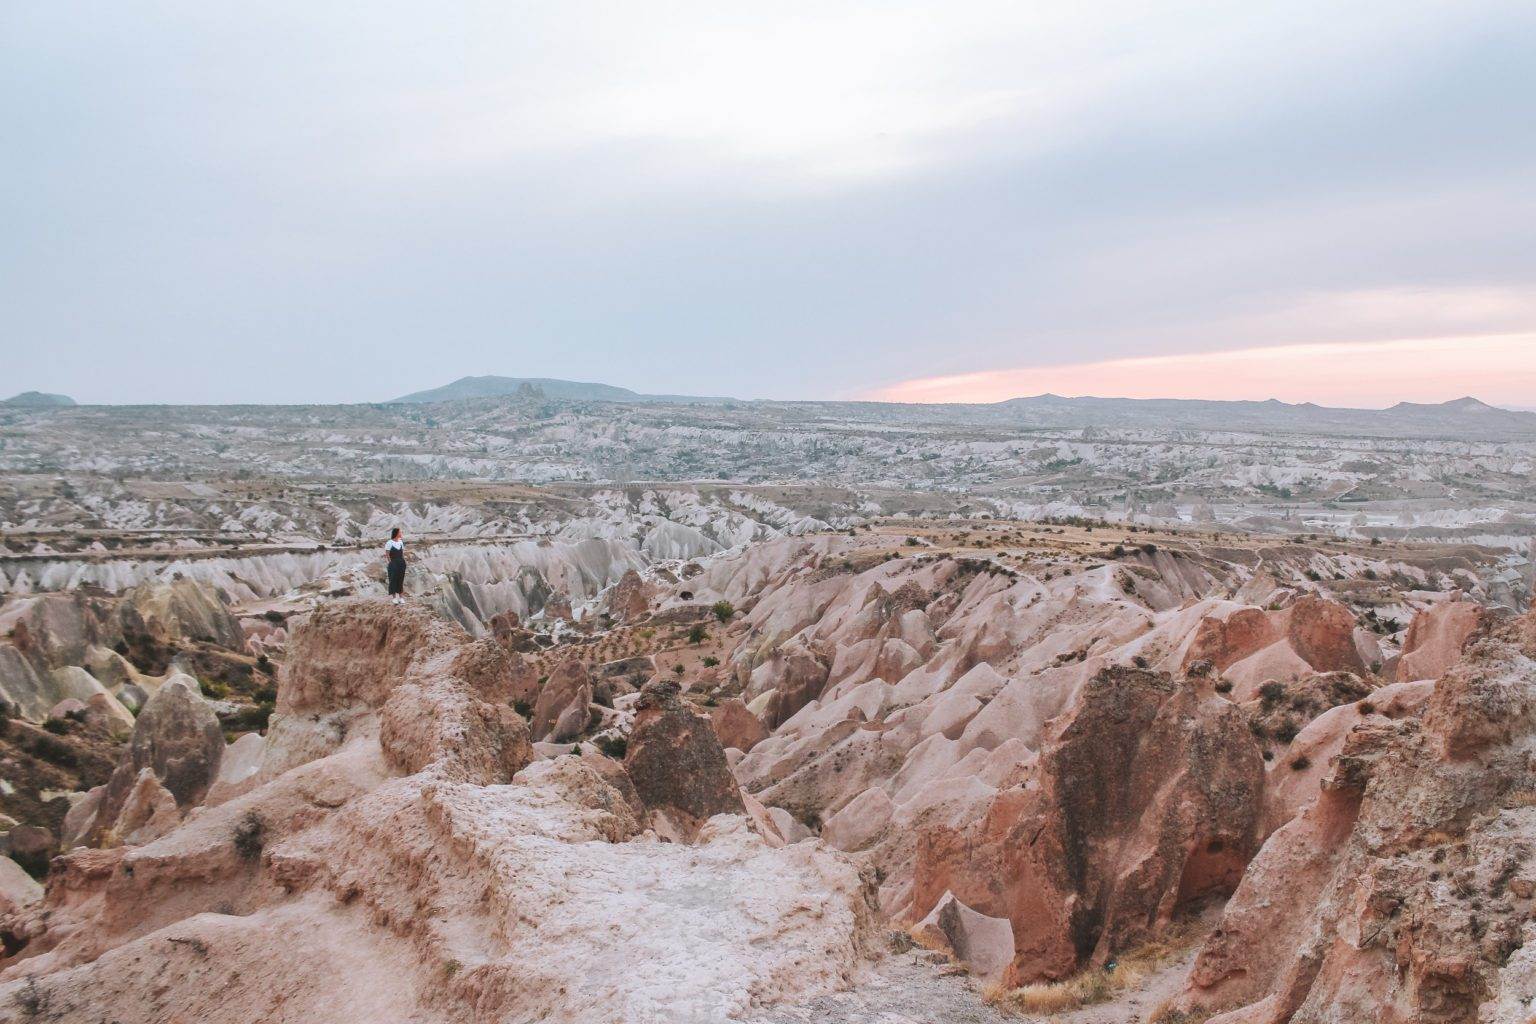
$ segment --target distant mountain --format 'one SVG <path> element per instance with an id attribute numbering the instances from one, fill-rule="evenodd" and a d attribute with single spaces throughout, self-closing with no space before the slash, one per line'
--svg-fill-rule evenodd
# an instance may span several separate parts
<path id="1" fill-rule="evenodd" d="M 1290 404 L 1276 400 L 1246 401 L 1072 397 L 1045 394 L 990 403 L 907 404 L 899 403 L 754 400 L 745 404 L 910 425 L 935 422 L 1015 425 L 1022 428 L 1057 429 L 1083 428 L 1316 433 L 1389 437 L 1436 437 L 1478 439 L 1536 438 L 1536 413 L 1499 408 L 1469 397 L 1438 404 L 1402 402 L 1388 409 L 1329 408 L 1312 403 Z M 626 403 L 721 404 L 736 400 L 690 396 L 644 394 L 612 385 L 551 379 L 483 376 L 463 378 L 445 386 L 404 396 L 387 404 L 445 402 L 514 396 L 524 389 L 533 389 L 552 400 Z"/>
<path id="2" fill-rule="evenodd" d="M 538 389 L 546 398 L 569 401 L 602 401 L 628 403 L 652 402 L 695 403 L 715 403 L 726 399 L 673 395 L 651 395 L 638 393 L 629 389 L 605 384 L 542 378 L 519 378 L 488 375 L 464 377 L 441 387 L 412 393 L 392 400 L 384 404 L 415 404 L 513 396 L 525 388 Z"/>
<path id="3" fill-rule="evenodd" d="M 1498 408 L 1469 397 L 1438 404 L 1401 402 L 1387 409 L 1328 408 L 1313 403 L 1291 404 L 1276 401 L 1219 401 L 1163 399 L 1065 398 L 1049 394 L 1004 401 L 989 407 L 1007 418 L 1037 426 L 1184 427 L 1208 430 L 1267 430 L 1336 433 L 1359 433 L 1380 436 L 1446 436 L 1451 437 L 1536 436 L 1536 414 Z"/>
<path id="4" fill-rule="evenodd" d="M 15 408 L 25 408 L 36 409 L 69 407 L 77 404 L 71 397 L 63 395 L 44 393 L 35 391 L 28 391 L 16 395 L 0 402 L 0 406 Z"/>

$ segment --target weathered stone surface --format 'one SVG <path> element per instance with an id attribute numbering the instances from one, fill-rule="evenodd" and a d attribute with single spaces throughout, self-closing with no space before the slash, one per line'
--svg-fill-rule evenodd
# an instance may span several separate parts
<path id="1" fill-rule="evenodd" d="M 576 738 L 586 730 L 589 719 L 588 707 L 592 703 L 593 691 L 589 673 L 584 664 L 573 659 L 564 662 L 549 676 L 539 695 L 530 725 L 532 738 L 536 741 L 564 742 Z"/>
<path id="2" fill-rule="evenodd" d="M 217 777 L 225 745 L 222 730 L 214 711 L 200 695 L 195 681 L 185 676 L 172 676 L 148 702 L 135 723 L 128 747 L 105 789 L 96 820 L 98 840 L 114 825 L 143 770 L 149 769 L 182 811 L 199 804 Z"/>
<path id="3" fill-rule="evenodd" d="M 1014 960 L 1015 952 L 1012 926 L 1007 919 L 991 917 L 976 912 L 946 891 L 930 914 L 912 928 L 913 937 L 928 947 L 948 951 L 982 981 L 990 983 L 1001 981 Z"/>
<path id="4" fill-rule="evenodd" d="M 0 964 L 0 1017 L 44 1005 L 57 1020 L 111 1019 L 126 1024 L 187 1020 L 216 1024 L 285 1019 L 334 1024 L 363 1019 L 455 1024 L 475 1020 L 540 1020 L 558 1024 L 627 1024 L 634 1021 L 731 1020 L 779 999 L 810 999 L 850 983 L 870 956 L 878 927 L 871 899 L 873 877 L 819 844 L 774 848 L 737 816 L 717 816 L 699 828 L 695 846 L 658 842 L 639 834 L 638 795 L 624 793 L 624 768 L 594 754 L 538 762 L 509 778 L 493 772 L 478 686 L 454 671 L 475 666 L 462 631 L 381 602 L 340 602 L 320 608 L 295 638 L 299 648 L 325 652 L 323 675 L 285 671 L 278 700 L 288 715 L 342 726 L 343 735 L 283 754 L 290 767 L 217 805 L 207 805 L 144 845 L 74 851 L 60 859 L 44 898 L 10 915 L 3 930 L 25 944 L 25 956 Z M 170 804 L 147 771 L 126 809 L 142 829 Z M 684 752 L 714 738 L 707 721 L 686 714 Z M 664 724 L 650 731 L 658 743 L 676 734 Z"/>
<path id="5" fill-rule="evenodd" d="M 1448 1021 L 1521 1021 L 1493 1009 L 1519 981 L 1536 941 L 1527 924 L 1536 883 L 1536 809 L 1531 802 L 1536 776 L 1528 751 L 1536 737 L 1536 643 L 1530 642 L 1529 620 L 1496 627 L 1438 682 L 1422 719 L 1360 716 L 1324 775 L 1316 802 L 1271 837 L 1252 865 L 1194 966 L 1182 1006 L 1227 1011 L 1212 1021 L 1326 1024 L 1371 1020 L 1418 1024 Z"/>
<path id="6" fill-rule="evenodd" d="M 642 689 L 625 759 L 625 767 L 646 809 L 666 815 L 684 832 L 696 829 L 715 814 L 742 814 L 744 809 L 739 790 L 709 719 L 694 713 L 679 697 L 680 687 L 672 680 L 655 680 Z"/>
<path id="7" fill-rule="evenodd" d="M 1397 666 L 1396 678 L 1400 680 L 1437 679 L 1446 673 L 1460 661 L 1467 646 L 1491 626 L 1491 615 L 1484 606 L 1470 601 L 1459 600 L 1443 602 L 1417 614 L 1410 625 Z"/>
<path id="8" fill-rule="evenodd" d="M 656 596 L 656 588 L 644 580 L 635 569 L 628 569 L 605 595 L 605 609 L 619 622 L 633 621 L 648 612 Z"/>
<path id="9" fill-rule="evenodd" d="M 1109 669 L 1089 679 L 1075 707 L 1041 754 L 1038 770 L 1028 788 L 1002 791 L 979 820 L 955 827 L 934 827 L 919 837 L 913 902 L 925 912 L 948 891 L 984 915 L 1011 920 L 1018 949 L 1014 975 L 1021 981 L 1063 977 L 1149 939 L 1182 907 L 1209 894 L 1232 891 L 1258 844 L 1262 810 L 1263 766 L 1243 715 L 1231 704 L 1162 675 L 1133 669 Z"/>
<path id="10" fill-rule="evenodd" d="M 770 733 L 759 718 L 751 712 L 739 698 L 727 698 L 710 711 L 710 720 L 723 747 L 749 751 Z"/>
<path id="11" fill-rule="evenodd" d="M 43 886 L 31 877 L 11 857 L 0 857 L 0 921 L 17 912 L 41 900 L 44 894 Z"/>

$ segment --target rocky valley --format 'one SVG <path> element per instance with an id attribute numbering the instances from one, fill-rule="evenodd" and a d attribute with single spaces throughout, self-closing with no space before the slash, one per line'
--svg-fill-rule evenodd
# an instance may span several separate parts
<path id="1" fill-rule="evenodd" d="M 1536 418 L 1458 403 L 1369 414 L 1253 403 L 1075 405 L 1065 400 L 931 407 L 554 394 L 526 384 L 514 392 L 365 406 L 128 408 L 25 403 L 0 410 L 0 1020 L 403 1022 L 1023 1021 L 1254 1024 L 1526 1024 L 1536 1016 L 1536 627 L 1531 607 Z M 406 604 L 384 600 L 382 542 L 398 526 L 407 540 Z"/>

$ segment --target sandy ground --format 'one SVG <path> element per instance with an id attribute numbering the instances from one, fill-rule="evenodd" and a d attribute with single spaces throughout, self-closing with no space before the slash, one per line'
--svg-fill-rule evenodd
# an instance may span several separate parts
<path id="1" fill-rule="evenodd" d="M 1193 949 L 1149 976 L 1145 985 L 1114 1000 L 1072 1012 L 1043 1017 L 1020 1015 L 998 1009 L 984 1002 L 980 985 L 964 973 L 959 973 L 941 956 L 920 949 L 888 956 L 851 991 L 829 995 L 804 1003 L 779 1006 L 748 1018 L 752 1024 L 1144 1024 L 1151 1013 L 1180 990 L 1195 953 Z"/>

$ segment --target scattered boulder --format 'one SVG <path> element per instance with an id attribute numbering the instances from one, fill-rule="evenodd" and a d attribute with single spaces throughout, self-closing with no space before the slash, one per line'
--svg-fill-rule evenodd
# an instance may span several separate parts
<path id="1" fill-rule="evenodd" d="M 928 948 L 945 951 L 964 964 L 971 973 L 987 984 L 1002 981 L 1015 956 L 1013 929 L 1007 918 L 988 917 L 977 912 L 946 892 L 926 917 L 911 929 L 914 939 Z"/>

